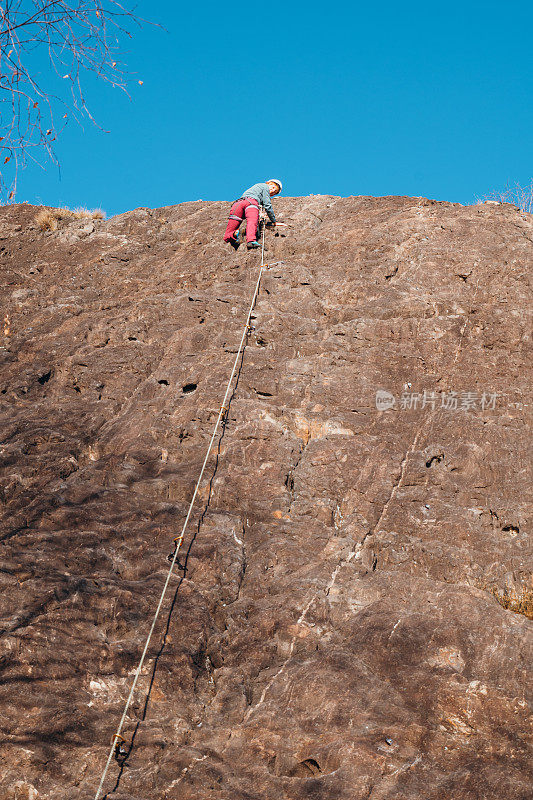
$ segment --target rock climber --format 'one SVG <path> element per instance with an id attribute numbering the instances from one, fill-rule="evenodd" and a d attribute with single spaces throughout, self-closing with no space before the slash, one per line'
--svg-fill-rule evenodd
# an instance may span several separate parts
<path id="1" fill-rule="evenodd" d="M 236 250 L 240 244 L 237 231 L 244 218 L 246 218 L 246 231 L 247 249 L 251 250 L 261 247 L 257 240 L 257 232 L 259 217 L 259 209 L 264 208 L 272 225 L 276 225 L 276 221 L 270 198 L 280 192 L 283 184 L 277 179 L 270 179 L 264 183 L 255 184 L 245 191 L 241 197 L 232 204 L 228 223 L 224 237 L 224 241 L 230 244 Z"/>

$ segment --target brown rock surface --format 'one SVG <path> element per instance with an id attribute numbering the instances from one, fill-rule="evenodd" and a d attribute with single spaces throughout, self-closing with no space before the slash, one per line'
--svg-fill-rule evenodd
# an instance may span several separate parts
<path id="1" fill-rule="evenodd" d="M 123 768 L 114 760 L 105 788 L 115 800 L 429 800 L 531 797 L 528 688 L 531 673 L 530 422 L 528 270 L 533 262 L 533 217 L 508 206 L 464 206 L 405 197 L 315 197 L 275 200 L 290 226 L 267 235 L 267 259 L 282 262 L 266 272 L 229 414 L 189 529 L 187 571 L 174 577 L 124 736 L 134 744 Z M 257 274 L 258 253 L 229 252 L 220 240 L 229 204 L 199 202 L 151 211 L 142 208 L 107 221 L 67 222 L 54 233 L 41 233 L 34 224 L 35 208 L 25 205 L 0 208 L 3 339 L 0 360 L 2 542 L 0 615 L 2 699 L 0 800 L 81 799 L 93 797 L 168 568 L 167 557 L 183 520 L 229 377 Z M 377 410 L 376 391 L 394 394 L 395 406 Z"/>

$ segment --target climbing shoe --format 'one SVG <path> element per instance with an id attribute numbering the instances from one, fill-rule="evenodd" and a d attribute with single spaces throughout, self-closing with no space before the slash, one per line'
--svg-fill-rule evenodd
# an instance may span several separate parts
<path id="1" fill-rule="evenodd" d="M 261 245 L 256 241 L 252 241 L 247 243 L 247 249 L 250 250 L 257 249 L 261 247 Z"/>
<path id="2" fill-rule="evenodd" d="M 228 243 L 236 250 L 239 248 L 240 244 L 240 242 L 235 238 L 233 237 L 228 240 Z"/>

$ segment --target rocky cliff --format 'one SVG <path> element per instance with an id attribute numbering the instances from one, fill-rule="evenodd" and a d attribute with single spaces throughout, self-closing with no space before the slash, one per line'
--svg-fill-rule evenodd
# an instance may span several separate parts
<path id="1" fill-rule="evenodd" d="M 479 800 L 523 800 L 531 796 L 528 699 L 532 619 L 531 551 L 528 547 L 530 392 L 526 349 L 530 341 L 528 271 L 533 261 L 533 217 L 507 205 L 463 206 L 420 199 L 316 196 L 274 200 L 288 227 L 266 234 L 266 258 L 277 263 L 265 273 L 227 418 L 216 444 L 177 569 L 105 790 L 113 800 Z M 142 208 L 106 221 L 64 220 L 54 232 L 39 231 L 33 206 L 0 208 L 3 341 L 0 384 L 2 536 L 0 623 L 2 697 L 0 798 L 4 800 L 84 800 L 93 798 L 162 586 L 229 377 L 258 272 L 258 253 L 232 252 L 221 241 L 229 204 L 199 201 L 153 211 Z"/>

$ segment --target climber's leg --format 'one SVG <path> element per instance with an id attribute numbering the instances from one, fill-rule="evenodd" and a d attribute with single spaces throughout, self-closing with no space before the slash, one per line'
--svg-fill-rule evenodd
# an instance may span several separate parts
<path id="1" fill-rule="evenodd" d="M 256 240 L 257 234 L 257 229 L 259 218 L 259 207 L 257 202 L 249 200 L 249 204 L 245 209 L 245 214 L 247 222 L 246 233 L 246 239 L 248 243 Z"/>
<path id="2" fill-rule="evenodd" d="M 241 199 L 233 204 L 230 211 L 230 215 L 224 237 L 224 242 L 230 242 L 230 240 L 235 239 L 234 235 L 244 218 L 244 213 L 245 201 Z"/>

